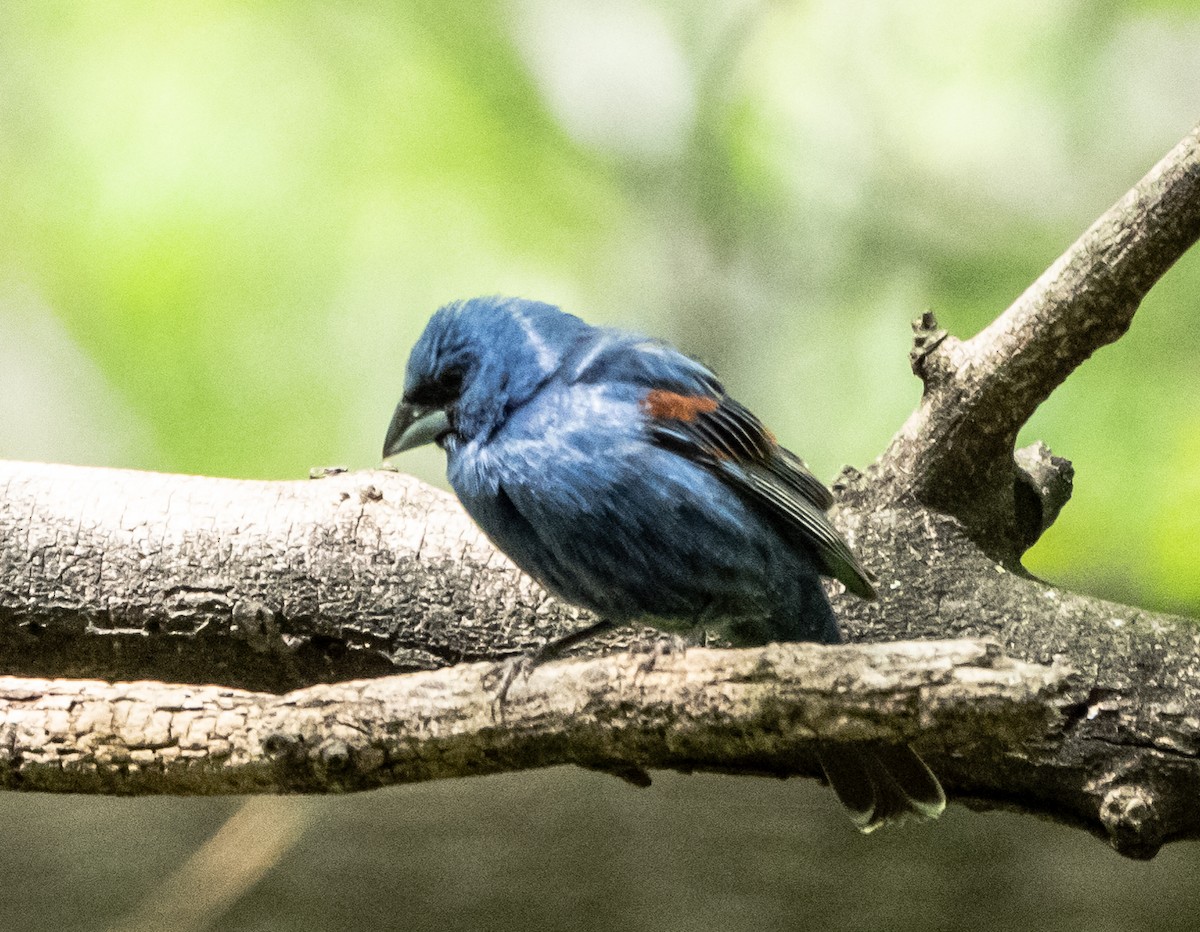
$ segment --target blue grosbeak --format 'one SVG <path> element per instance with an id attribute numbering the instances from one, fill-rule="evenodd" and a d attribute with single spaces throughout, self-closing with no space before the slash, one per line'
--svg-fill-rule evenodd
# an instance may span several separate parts
<path id="1" fill-rule="evenodd" d="M 780 446 L 756 416 L 728 395 L 710 369 L 661 342 L 616 330 L 597 328 L 550 305 L 519 299 L 491 297 L 450 304 L 435 313 L 410 355 L 403 394 L 386 436 L 384 457 L 433 441 L 447 453 L 449 481 L 467 511 L 499 548 L 559 599 L 592 610 L 602 621 L 541 651 L 540 660 L 609 626 L 640 621 L 675 634 L 713 628 L 736 647 L 779 641 L 841 642 L 839 630 L 820 578 L 830 575 L 863 599 L 876 596 L 869 576 L 825 516 L 833 497 L 796 456 Z M 945 802 L 939 782 L 915 753 L 905 746 L 825 745 L 819 752 L 826 776 L 863 831 L 910 816 L 929 818 L 940 814 Z"/>

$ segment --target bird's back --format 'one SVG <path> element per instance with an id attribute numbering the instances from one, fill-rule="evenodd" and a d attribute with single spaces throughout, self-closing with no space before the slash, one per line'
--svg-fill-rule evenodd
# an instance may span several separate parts
<path id="1" fill-rule="evenodd" d="M 716 626 L 735 643 L 748 644 L 782 640 L 837 641 L 836 625 L 820 585 L 818 566 L 809 551 L 786 538 L 778 525 L 753 501 L 733 489 L 722 474 L 659 443 L 647 426 L 646 397 L 650 391 L 720 392 L 720 384 L 704 366 L 658 343 L 610 331 L 596 331 L 596 341 L 576 346 L 555 375 L 486 442 L 462 446 L 451 460 L 449 478 L 473 518 L 514 561 L 559 596 L 619 622 L 640 619 L 668 630 L 687 631 L 700 624 Z"/>

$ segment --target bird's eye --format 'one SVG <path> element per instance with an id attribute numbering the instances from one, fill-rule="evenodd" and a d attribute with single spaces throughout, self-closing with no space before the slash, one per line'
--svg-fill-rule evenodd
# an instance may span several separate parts
<path id="1" fill-rule="evenodd" d="M 456 401 L 461 394 L 464 371 L 461 367 L 453 366 L 444 369 L 431 379 L 423 381 L 407 393 L 404 400 L 409 403 L 430 406 L 444 406 Z"/>

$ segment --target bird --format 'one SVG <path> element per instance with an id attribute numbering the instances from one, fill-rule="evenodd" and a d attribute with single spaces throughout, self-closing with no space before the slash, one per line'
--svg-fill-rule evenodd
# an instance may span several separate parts
<path id="1" fill-rule="evenodd" d="M 536 664 L 612 626 L 642 623 L 680 638 L 697 630 L 713 631 L 734 648 L 803 641 L 837 645 L 843 638 L 820 579 L 831 576 L 864 600 L 877 597 L 872 579 L 826 516 L 834 497 L 797 456 L 785 448 L 754 414 L 728 394 L 713 370 L 665 342 L 623 330 L 595 326 L 550 304 L 516 297 L 488 296 L 453 302 L 436 310 L 409 354 L 401 397 L 387 430 L 384 459 L 431 442 L 445 450 L 448 481 L 467 513 L 500 550 L 555 597 L 596 614 L 597 623 L 544 646 L 532 659 Z M 908 745 L 825 743 L 817 751 L 825 776 L 856 826 L 866 833 L 888 823 L 936 818 L 946 805 L 942 784 Z"/>

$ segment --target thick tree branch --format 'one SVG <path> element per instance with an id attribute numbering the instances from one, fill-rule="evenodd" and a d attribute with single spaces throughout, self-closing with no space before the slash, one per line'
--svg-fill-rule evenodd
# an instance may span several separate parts
<path id="1" fill-rule="evenodd" d="M 998 565 L 974 543 L 957 519 L 925 509 L 874 504 L 875 489 L 862 476 L 847 475 L 841 483 L 843 525 L 882 582 L 880 601 L 868 604 L 843 593 L 834 600 L 839 619 L 852 641 L 951 637 L 994 638 L 1008 656 L 1036 663 L 1066 662 L 1076 672 L 1081 693 L 1077 716 L 1052 754 L 1033 765 L 1022 761 L 996 769 L 964 755 L 940 764 L 939 776 L 958 793 L 995 800 L 1012 799 L 1021 810 L 1046 812 L 1107 831 L 1114 846 L 1130 856 L 1150 856 L 1168 839 L 1200 838 L 1200 627 L 1191 619 L 1151 612 L 1058 589 Z M 1115 801 L 1139 801 L 1129 812 L 1119 816 Z"/>
<path id="2" fill-rule="evenodd" d="M 578 613 L 554 602 L 489 544 L 452 497 L 393 471 L 333 475 L 319 480 L 259 482 L 0 461 L 0 661 L 5 672 L 50 676 L 77 675 L 207 682 L 278 691 L 312 683 L 420 669 L 529 651 L 541 641 L 579 626 Z"/>
<path id="3" fill-rule="evenodd" d="M 872 472 L 893 499 L 909 498 L 959 517 L 975 538 L 996 558 L 1013 567 L 1029 544 L 1029 525 L 1015 504 L 1028 489 L 1015 488 L 1022 481 L 1014 466 L 1013 449 L 1018 431 L 1053 390 L 1094 351 L 1125 334 L 1142 299 L 1162 275 L 1200 238 L 1200 125 L 1076 241 L 1013 305 L 976 336 L 963 342 L 939 330 L 931 314 L 918 327 L 912 367 L 925 383 L 924 398 Z"/>
<path id="4" fill-rule="evenodd" d="M 587 622 L 546 597 L 485 542 L 449 496 L 391 471 L 344 474 L 313 481 L 275 483 L 164 476 L 100 469 L 8 463 L 0 465 L 5 506 L 0 509 L 0 635 L 6 670 L 29 675 L 51 665 L 37 650 L 44 644 L 52 662 L 97 671 L 110 678 L 173 674 L 184 681 L 297 685 L 345 677 L 350 670 L 411 670 L 413 657 L 432 666 L 440 655 L 414 651 L 425 642 L 472 658 L 499 657 Z M 1190 806 L 1200 769 L 1200 737 L 1185 723 L 1200 720 L 1200 677 L 1194 624 L 1065 593 L 1001 570 L 946 516 L 923 510 L 872 505 L 873 485 L 850 476 L 840 484 L 842 526 L 884 584 L 878 604 L 841 597 L 837 608 L 851 637 L 866 640 L 951 636 L 996 638 L 1009 655 L 1043 666 L 1066 663 L 1083 677 L 1061 699 L 1065 723 L 1043 754 L 982 752 L 980 743 L 945 749 L 935 765 L 951 793 L 1046 814 L 1127 837 L 1123 851 L 1148 854 L 1169 837 L 1200 836 L 1200 809 Z M 1134 832 L 1104 816 L 1106 800 L 1130 793 L 1153 802 L 1154 819 L 1144 818 Z M 192 760 L 197 790 L 215 771 Z M 848 673 L 837 689 L 855 691 L 863 681 Z M 728 762 L 696 758 L 688 766 L 725 767 Z M 866 697 L 884 709 L 886 690 Z M 82 683 L 76 699 L 85 699 L 95 684 Z M 530 755 L 523 766 L 539 766 L 544 757 Z"/>
<path id="5" fill-rule="evenodd" d="M 1057 740 L 1075 707 L 1066 669 L 1013 662 L 987 642 L 933 642 L 826 648 L 795 644 L 740 651 L 696 649 L 666 658 L 627 653 L 547 664 L 513 686 L 500 718 L 494 702 L 497 664 L 466 664 L 435 671 L 310 687 L 281 695 L 203 686 L 0 677 L 0 786 L 85 792 L 174 792 L 325 791 L 569 763 L 632 774 L 641 767 L 746 771 L 782 775 L 814 771 L 813 741 L 922 742 L 935 753 L 970 747 L 978 753 L 1040 755 Z"/>

